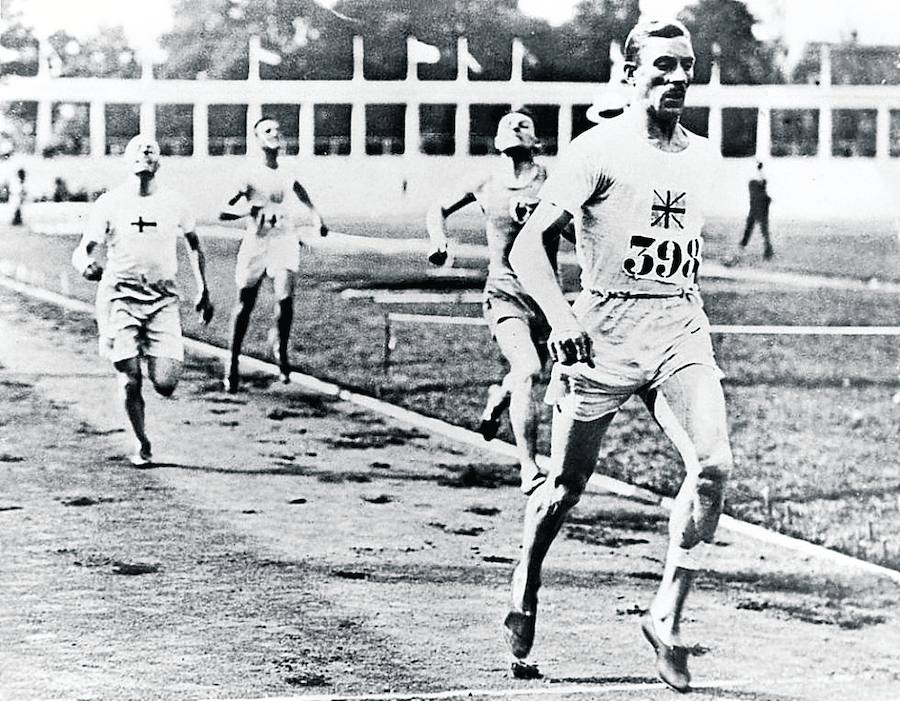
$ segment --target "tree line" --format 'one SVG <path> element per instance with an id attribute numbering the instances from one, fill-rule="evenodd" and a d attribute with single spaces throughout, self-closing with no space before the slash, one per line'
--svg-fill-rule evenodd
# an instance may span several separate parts
<path id="1" fill-rule="evenodd" d="M 244 79 L 248 73 L 250 36 L 260 36 L 263 48 L 281 58 L 277 65 L 261 65 L 263 79 L 349 79 L 353 73 L 352 37 L 362 36 L 365 48 L 364 75 L 371 80 L 394 80 L 406 77 L 408 35 L 437 48 L 440 60 L 417 65 L 420 80 L 455 79 L 457 71 L 457 37 L 467 37 L 473 68 L 471 80 L 502 80 L 510 77 L 512 38 L 521 38 L 526 50 L 523 72 L 525 80 L 606 82 L 611 76 L 610 44 L 621 43 L 639 16 L 638 0 L 582 0 L 570 22 L 555 27 L 520 12 L 517 0 L 340 0 L 331 11 L 311 0 L 175 0 L 173 29 L 160 39 L 165 58 L 155 68 L 156 77 L 186 79 Z M 752 34 L 756 20 L 741 0 L 697 0 L 680 14 L 692 32 L 697 56 L 696 82 L 708 82 L 714 56 L 720 65 L 722 83 L 759 84 L 785 82 L 778 64 L 779 45 L 762 43 Z M 53 73 L 62 76 L 138 77 L 141 59 L 120 28 L 113 28 L 79 39 L 61 29 L 48 38 Z M 2 74 L 34 75 L 37 71 L 38 41 L 32 29 L 22 22 L 13 3 L 7 13 L 7 26 L 0 38 L 4 50 Z"/>

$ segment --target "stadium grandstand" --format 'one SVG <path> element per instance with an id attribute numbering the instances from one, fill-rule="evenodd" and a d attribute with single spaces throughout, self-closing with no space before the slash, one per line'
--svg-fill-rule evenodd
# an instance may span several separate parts
<path id="1" fill-rule="evenodd" d="M 407 75 L 403 80 L 372 80 L 365 77 L 363 38 L 353 39 L 353 75 L 347 80 L 268 80 L 260 78 L 260 66 L 272 55 L 252 36 L 246 81 L 157 79 L 148 60 L 133 78 L 56 77 L 45 54 L 35 75 L 7 75 L 3 80 L 3 111 L 24 125 L 25 138 L 9 161 L 13 169 L 25 165 L 35 192 L 52 192 L 55 179 L 62 177 L 70 189 L 95 192 L 109 186 L 109 162 L 139 130 L 157 134 L 165 155 L 178 157 L 167 162 L 167 176 L 182 184 L 204 182 L 203 189 L 192 188 L 203 211 L 212 215 L 228 174 L 228 160 L 244 154 L 250 126 L 262 113 L 278 117 L 287 138 L 287 154 L 299 156 L 315 175 L 323 207 L 363 215 L 423 207 L 448 180 L 468 172 L 479 158 L 492 154 L 492 129 L 498 117 L 512 106 L 525 106 L 534 113 L 547 158 L 590 125 L 590 105 L 616 98 L 617 83 L 556 82 L 523 78 L 526 52 L 521 41 L 513 40 L 508 81 L 471 80 L 466 38 L 458 39 L 456 79 L 421 80 L 416 69 L 424 46 L 412 36 L 407 39 Z M 739 213 L 745 205 L 745 182 L 756 159 L 766 161 L 780 216 L 855 218 L 881 212 L 884 219 L 896 218 L 895 194 L 900 188 L 900 96 L 896 48 L 819 44 L 808 50 L 791 84 L 746 85 L 724 84 L 714 64 L 707 83 L 694 86 L 684 123 L 719 144 L 729 172 L 718 203 L 723 216 Z"/>

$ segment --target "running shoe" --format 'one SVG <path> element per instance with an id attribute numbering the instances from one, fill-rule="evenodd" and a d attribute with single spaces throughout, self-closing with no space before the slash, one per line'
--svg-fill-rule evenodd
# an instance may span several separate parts
<path id="1" fill-rule="evenodd" d="M 504 411 L 508 408 L 510 401 L 510 394 L 505 391 L 500 385 L 494 384 L 488 387 L 486 407 L 482 415 L 478 431 L 482 435 L 485 440 L 489 441 L 495 438 L 499 429 L 499 421 Z"/>

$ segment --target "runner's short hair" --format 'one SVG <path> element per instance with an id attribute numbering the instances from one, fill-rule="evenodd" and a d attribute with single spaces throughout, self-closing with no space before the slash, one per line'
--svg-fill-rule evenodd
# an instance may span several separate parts
<path id="1" fill-rule="evenodd" d="M 272 121 L 278 124 L 278 120 L 273 117 L 269 116 L 263 116 L 256 120 L 256 121 L 253 125 L 252 130 L 255 130 L 257 126 L 263 122 L 268 121 Z"/>
<path id="2" fill-rule="evenodd" d="M 684 24 L 678 20 L 674 19 L 659 20 L 654 18 L 653 20 L 639 21 L 629 33 L 626 39 L 624 49 L 624 58 L 626 67 L 630 66 L 632 69 L 637 65 L 640 52 L 649 37 L 673 38 L 683 36 L 691 40 L 690 32 Z"/>

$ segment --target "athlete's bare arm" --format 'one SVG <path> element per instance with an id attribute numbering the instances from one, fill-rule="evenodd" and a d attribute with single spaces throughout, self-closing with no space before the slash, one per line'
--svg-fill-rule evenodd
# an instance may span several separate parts
<path id="1" fill-rule="evenodd" d="M 71 260 L 74 267 L 85 279 L 92 281 L 99 281 L 103 273 L 103 268 L 97 260 L 92 256 L 97 246 L 97 242 L 91 238 L 90 234 L 85 234 L 78 246 L 73 252 Z"/>
<path id="2" fill-rule="evenodd" d="M 309 209 L 313 218 L 314 227 L 319 231 L 320 236 L 327 236 L 329 229 L 324 223 L 320 214 L 314 205 L 308 193 L 299 181 L 295 180 L 293 184 L 293 190 L 299 201 Z"/>
<path id="3" fill-rule="evenodd" d="M 209 292 L 206 277 L 205 258 L 197 234 L 193 231 L 186 231 L 184 236 L 188 246 L 188 256 L 198 293 L 195 303 L 195 310 L 199 313 L 204 324 L 208 324 L 213 317 L 214 309 L 209 297 Z"/>
<path id="4" fill-rule="evenodd" d="M 577 362 L 591 362 L 590 339 L 581 327 L 562 291 L 555 271 L 544 244 L 547 239 L 560 236 L 573 219 L 572 214 L 553 203 L 541 201 L 516 238 L 509 255 L 510 264 L 526 291 L 540 306 L 552 328 L 552 334 L 548 343 L 548 349 L 552 358 L 566 364 Z"/>
<path id="5" fill-rule="evenodd" d="M 95 256 L 95 252 L 98 245 L 105 242 L 110 226 L 109 221 L 105 213 L 104 204 L 106 195 L 102 195 L 92 206 L 85 231 L 79 244 L 73 252 L 71 259 L 72 264 L 82 276 L 91 281 L 99 281 L 103 274 L 103 268 Z"/>
<path id="6" fill-rule="evenodd" d="M 246 190 L 240 190 L 227 201 L 227 208 L 223 209 L 219 214 L 219 221 L 232 221 L 240 219 L 247 215 L 244 213 L 240 213 L 234 209 L 243 198 L 247 198 L 249 202 L 248 194 Z"/>
<path id="7" fill-rule="evenodd" d="M 445 227 L 446 220 L 451 214 L 476 201 L 476 196 L 472 191 L 467 191 L 445 203 L 436 202 L 428 211 L 426 215 L 426 228 L 431 244 L 431 249 L 428 257 L 430 262 L 435 265 L 444 265 L 447 259 L 447 252 L 448 244 Z"/>

